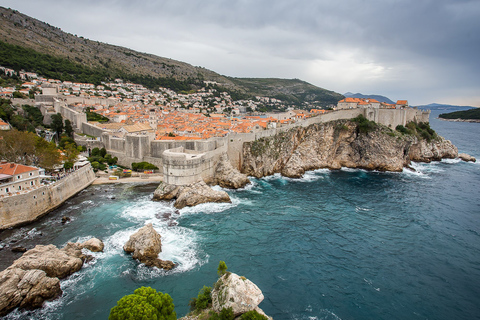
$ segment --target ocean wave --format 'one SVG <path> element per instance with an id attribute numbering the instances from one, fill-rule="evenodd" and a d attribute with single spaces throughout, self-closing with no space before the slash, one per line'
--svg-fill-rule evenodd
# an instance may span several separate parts
<path id="1" fill-rule="evenodd" d="M 454 164 L 462 162 L 463 161 L 459 158 L 454 158 L 456 159 L 442 159 L 441 162 L 444 163 L 450 164 Z"/>
<path id="2" fill-rule="evenodd" d="M 186 207 L 179 210 L 182 215 L 189 214 L 195 214 L 202 213 L 209 214 L 221 212 L 237 206 L 241 203 L 240 199 L 231 195 L 230 194 L 231 203 L 205 203 L 197 205 L 193 207 Z"/>

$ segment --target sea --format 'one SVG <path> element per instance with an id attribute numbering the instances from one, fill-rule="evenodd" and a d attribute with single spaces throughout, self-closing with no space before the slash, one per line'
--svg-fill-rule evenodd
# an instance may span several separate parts
<path id="1" fill-rule="evenodd" d="M 111 309 L 121 297 L 142 286 L 148 286 L 172 296 L 178 318 L 189 312 L 188 303 L 204 285 L 212 287 L 216 280 L 219 261 L 225 261 L 230 271 L 249 279 L 261 289 L 265 297 L 259 307 L 275 319 L 319 320 L 324 319 L 480 319 L 480 163 L 468 163 L 452 159 L 429 163 L 414 163 L 415 172 L 408 170 L 398 173 L 343 169 L 334 171 L 318 170 L 307 172 L 301 179 L 291 179 L 276 175 L 260 179 L 251 179 L 251 184 L 240 190 L 227 190 L 232 200 L 232 204 L 208 204 L 177 210 L 169 202 L 153 202 L 151 197 L 157 185 L 148 183 L 95 185 L 89 187 L 40 220 L 27 226 L 0 232 L 0 270 L 4 269 L 22 254 L 10 251 L 13 246 L 33 247 L 38 244 L 54 244 L 62 248 L 67 242 L 84 241 L 91 237 L 101 238 L 105 244 L 104 253 L 93 253 L 94 260 L 86 264 L 80 271 L 61 281 L 62 296 L 34 311 L 16 310 L 3 319 L 107 319 Z M 125 254 L 122 248 L 130 235 L 149 222 L 162 236 L 161 259 L 171 260 L 178 264 L 172 271 L 146 267 Z M 448 122 L 436 118 L 444 110 L 434 109 L 430 117 L 431 125 L 439 134 L 452 141 L 460 151 L 480 158 L 480 123 Z M 65 224 L 60 223 L 65 215 L 72 220 Z"/>

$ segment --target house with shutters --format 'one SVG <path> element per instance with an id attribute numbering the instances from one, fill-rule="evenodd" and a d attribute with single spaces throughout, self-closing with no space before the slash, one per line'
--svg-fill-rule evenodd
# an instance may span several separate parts
<path id="1" fill-rule="evenodd" d="M 28 166 L 14 163 L 9 163 L 3 160 L 0 164 L 0 196 L 10 195 L 14 194 L 18 192 L 26 191 L 40 186 L 40 169 L 35 167 Z"/>

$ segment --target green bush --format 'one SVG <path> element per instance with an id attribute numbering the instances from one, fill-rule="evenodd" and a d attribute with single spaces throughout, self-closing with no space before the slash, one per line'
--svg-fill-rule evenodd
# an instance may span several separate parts
<path id="1" fill-rule="evenodd" d="M 65 169 L 69 169 L 73 168 L 74 164 L 73 162 L 69 161 L 65 161 L 64 163 L 64 167 Z"/>
<path id="2" fill-rule="evenodd" d="M 156 170 L 159 168 L 154 165 L 150 163 L 146 162 L 141 162 L 137 163 L 132 163 L 132 170 L 135 171 L 152 170 Z"/>
<path id="3" fill-rule="evenodd" d="M 91 156 L 100 156 L 100 149 L 97 147 L 96 147 L 92 149 L 91 152 Z"/>
<path id="4" fill-rule="evenodd" d="M 223 308 L 219 314 L 212 311 L 209 318 L 211 320 L 231 320 L 235 319 L 235 315 L 234 315 L 232 307 L 228 307 L 230 308 Z"/>
<path id="5" fill-rule="evenodd" d="M 243 320 L 268 320 L 268 318 L 263 315 L 259 314 L 256 310 L 251 310 L 241 315 L 240 319 Z"/>
<path id="6" fill-rule="evenodd" d="M 192 298 L 190 302 L 189 303 L 191 311 L 197 311 L 205 309 L 211 306 L 212 301 L 211 292 L 212 287 L 203 286 L 203 287 L 199 292 L 197 298 Z"/>
<path id="7" fill-rule="evenodd" d="M 219 264 L 217 271 L 217 274 L 220 276 L 224 275 L 226 272 L 228 268 L 225 262 L 224 261 L 220 261 Z"/>
<path id="8" fill-rule="evenodd" d="M 355 118 L 352 119 L 352 121 L 358 124 L 358 131 L 362 133 L 368 133 L 374 131 L 377 127 L 378 125 L 373 121 L 371 121 L 366 118 L 362 115 L 360 115 Z"/>
<path id="9" fill-rule="evenodd" d="M 122 297 L 117 303 L 117 305 L 110 310 L 109 320 L 135 320 L 139 319 L 146 320 L 176 320 L 176 313 L 174 309 L 173 299 L 167 294 L 161 293 L 150 287 L 142 287 L 135 290 L 133 294 Z"/>

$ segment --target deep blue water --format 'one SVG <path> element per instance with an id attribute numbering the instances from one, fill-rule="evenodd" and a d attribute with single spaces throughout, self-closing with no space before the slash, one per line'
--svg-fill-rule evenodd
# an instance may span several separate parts
<path id="1" fill-rule="evenodd" d="M 230 271 L 248 277 L 263 291 L 265 298 L 260 307 L 275 319 L 480 319 L 480 164 L 448 160 L 429 164 L 415 163 L 416 172 L 390 173 L 368 172 L 362 170 L 314 171 L 297 180 L 274 176 L 262 179 L 252 179 L 254 183 L 243 190 L 229 191 L 234 204 L 210 204 L 175 211 L 170 204 L 151 202 L 151 196 L 156 186 L 149 184 L 91 186 L 40 221 L 26 227 L 0 233 L 1 244 L 32 246 L 50 243 L 62 246 L 68 241 L 84 240 L 92 236 L 100 238 L 106 243 L 106 252 L 95 254 L 96 260 L 71 277 L 62 281 L 63 296 L 39 310 L 31 312 L 15 312 L 6 319 L 107 319 L 110 310 L 122 296 L 141 286 L 150 286 L 173 297 L 178 317 L 188 313 L 188 302 L 204 284 L 211 286 L 216 280 L 217 263 L 224 259 Z M 151 221 L 162 236 L 163 250 L 160 257 L 178 262 L 179 266 L 173 271 L 166 272 L 141 266 L 123 253 L 122 246 L 134 231 Z M 480 124 L 449 122 L 434 119 L 441 111 L 433 111 L 431 117 L 431 127 L 458 146 L 459 150 L 480 158 Z M 6 248 L 0 252 L 2 270 L 16 257 Z M 66 215 L 73 219 L 69 224 L 62 225 L 59 218 Z"/>

